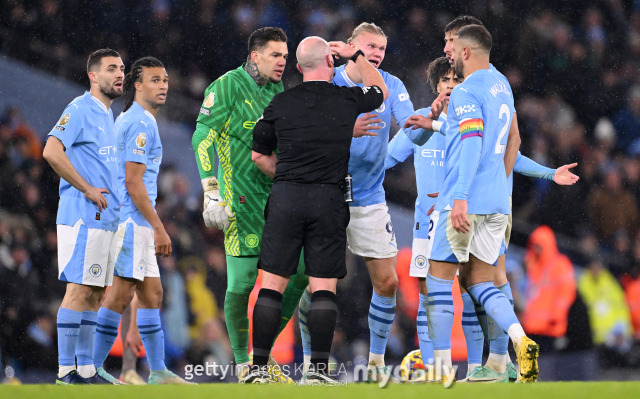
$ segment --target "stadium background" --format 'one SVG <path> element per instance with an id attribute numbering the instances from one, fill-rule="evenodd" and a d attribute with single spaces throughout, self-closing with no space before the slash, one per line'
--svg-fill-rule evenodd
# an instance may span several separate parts
<path id="1" fill-rule="evenodd" d="M 550 167 L 578 161 L 579 184 L 569 188 L 516 176 L 514 194 L 514 230 L 508 266 L 513 287 L 522 295 L 515 301 L 519 311 L 526 309 L 528 287 L 523 255 L 530 234 L 540 223 L 550 225 L 557 235 L 560 248 L 574 263 L 578 280 L 600 263 L 615 276 L 618 289 L 626 289 L 628 301 L 586 304 L 592 320 L 582 316 L 576 330 L 593 330 L 615 309 L 621 321 L 610 325 L 610 339 L 573 348 L 562 339 L 551 341 L 556 351 L 542 352 L 552 371 L 545 379 L 640 379 L 638 297 L 632 297 L 640 282 L 640 242 L 639 229 L 640 172 L 640 1 L 607 0 L 591 1 L 409 1 L 385 2 L 377 0 L 284 2 L 208 0 L 129 2 L 122 0 L 83 1 L 79 0 L 0 0 L 0 255 L 0 360 L 25 381 L 51 380 L 56 364 L 55 313 L 65 287 L 56 280 L 55 219 L 58 179 L 41 158 L 42 141 L 66 104 L 87 87 L 85 68 L 87 54 L 106 45 L 120 51 L 127 66 L 139 56 L 154 55 L 166 64 L 171 78 L 169 100 L 159 116 L 165 149 L 158 208 L 174 244 L 175 256 L 161 262 L 165 292 L 164 316 L 167 351 L 174 367 L 214 359 L 221 363 L 230 359 L 221 309 L 226 283 L 221 234 L 203 227 L 198 179 L 190 148 L 191 133 L 205 86 L 224 72 L 239 65 L 246 57 L 246 38 L 257 26 L 276 25 L 287 30 L 291 55 L 300 39 L 311 34 L 344 41 L 361 20 L 380 24 L 390 39 L 382 68 L 404 80 L 416 109 L 429 105 L 433 97 L 425 82 L 426 64 L 443 53 L 442 28 L 457 15 L 467 12 L 483 20 L 495 39 L 492 61 L 509 79 L 516 97 L 524 154 Z M 349 255 L 349 276 L 341 284 L 341 314 L 333 352 L 338 361 L 364 362 L 368 345 L 366 318 L 371 286 L 363 264 Z M 399 243 L 409 247 L 415 186 L 412 161 L 389 172 L 385 184 Z M 404 354 L 415 347 L 412 296 L 406 282 L 388 349 L 388 363 L 397 364 Z M 301 82 L 292 56 L 283 79 L 287 88 Z M 635 318 L 635 342 L 630 334 L 629 314 Z M 122 101 L 115 101 L 114 115 L 122 109 Z M 302 357 L 296 347 L 294 359 Z"/>

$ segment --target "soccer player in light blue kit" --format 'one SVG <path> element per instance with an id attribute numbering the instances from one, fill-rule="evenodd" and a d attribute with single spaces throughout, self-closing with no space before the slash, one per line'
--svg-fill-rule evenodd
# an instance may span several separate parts
<path id="1" fill-rule="evenodd" d="M 506 375 L 513 382 L 518 375 L 508 355 L 508 335 L 501 329 L 496 327 L 492 319 L 487 317 L 481 305 L 476 305 L 475 310 L 489 340 L 490 353 L 485 367 L 477 367 L 482 360 L 483 343 L 482 334 L 475 326 L 478 322 L 472 312 L 474 305 L 467 294 L 463 294 L 464 307 L 463 312 L 463 328 L 467 342 L 467 350 L 469 358 L 468 382 L 488 382 L 505 381 Z M 569 170 L 578 164 L 565 165 L 555 169 L 550 169 L 537 163 L 518 152 L 513 171 L 530 177 L 541 178 L 551 180 L 560 185 L 573 185 L 580 179 Z M 511 215 L 509 215 L 509 221 L 495 271 L 494 278 L 494 284 L 504 295 L 512 301 L 511 289 L 505 273 L 505 256 L 509 241 L 511 229 Z M 444 32 L 445 45 L 444 52 L 451 59 L 451 47 L 458 30 L 462 27 L 475 24 L 483 25 L 479 19 L 468 15 L 463 15 L 456 18 L 446 26 Z M 512 136 L 519 137 L 516 112 L 514 113 L 509 138 L 512 142 Z M 513 175 L 509 173 L 509 196 L 513 188 Z M 503 80 L 508 85 L 507 79 L 490 64 L 490 68 L 496 72 Z M 507 164 L 513 164 L 513 159 L 504 159 Z"/>
<path id="2" fill-rule="evenodd" d="M 116 138 L 113 116 L 110 107 L 114 99 L 122 95 L 124 72 L 124 65 L 118 53 L 110 49 L 102 49 L 94 52 L 88 57 L 87 72 L 90 82 L 90 90 L 70 103 L 64 111 L 61 118 L 48 135 L 43 156 L 60 177 L 60 198 L 57 217 L 59 279 L 67 283 L 66 292 L 57 315 L 59 367 L 56 383 L 61 385 L 110 383 L 97 374 L 93 364 L 93 338 L 96 327 L 97 311 L 107 286 L 112 284 L 115 255 L 115 240 L 119 217 L 120 200 L 117 185 Z"/>
<path id="3" fill-rule="evenodd" d="M 157 180 L 162 159 L 162 145 L 156 120 L 157 113 L 166 100 L 169 79 L 163 64 L 153 57 L 143 57 L 133 63 L 131 70 L 124 79 L 125 106 L 124 111 L 116 120 L 118 158 L 118 185 L 121 192 L 122 202 L 116 244 L 115 275 L 113 285 L 107 293 L 99 310 L 95 338 L 95 366 L 102 377 L 115 383 L 116 379 L 104 370 L 103 364 L 116 338 L 122 314 L 131 301 L 135 291 L 138 299 L 137 325 L 145 347 L 150 368 L 149 384 L 189 384 L 166 368 L 164 361 L 164 335 L 162 330 L 159 310 L 163 295 L 156 255 L 167 257 L 172 253 L 171 241 L 154 209 L 157 196 Z"/>
<path id="4" fill-rule="evenodd" d="M 439 191 L 439 186 L 444 178 L 445 142 L 445 136 L 436 132 L 425 144 L 420 146 L 412 142 L 406 134 L 396 134 L 389 144 L 388 152 L 385 163 L 386 170 L 405 160 L 413 153 L 417 189 L 418 193 L 415 205 L 415 228 L 413 233 L 412 256 L 409 276 L 419 278 L 420 290 L 420 301 L 416 323 L 420 350 L 424 364 L 433 363 L 433 348 L 429 336 L 426 312 L 427 295 L 425 279 L 428 271 L 429 241 L 432 232 L 433 224 L 430 219 L 429 210 L 435 205 L 436 199 L 431 196 Z M 428 80 L 432 90 L 435 94 L 450 91 L 463 80 L 454 75 L 453 70 L 446 57 L 440 57 L 429 64 L 427 71 Z M 445 99 L 445 106 L 443 111 L 440 115 L 438 121 L 445 125 L 448 102 Z M 416 115 L 428 117 L 432 107 L 416 110 Z M 413 127 L 402 128 L 406 132 Z"/>
<path id="5" fill-rule="evenodd" d="M 450 335 L 453 319 L 451 293 L 451 284 L 459 263 L 467 263 L 461 273 L 471 295 L 513 340 L 519 362 L 522 381 L 536 381 L 538 372 L 537 367 L 538 346 L 525 335 L 506 296 L 493 286 L 494 269 L 492 265 L 497 260 L 506 229 L 510 206 L 505 157 L 517 158 L 517 146 L 508 145 L 507 138 L 514 112 L 513 99 L 509 84 L 494 70 L 490 69 L 489 56 L 492 45 L 491 35 L 481 25 L 471 25 L 460 29 L 454 38 L 451 52 L 455 73 L 465 76 L 465 82 L 453 90 L 450 101 L 453 109 L 448 115 L 446 176 L 432 219 L 435 225 L 434 240 L 427 283 L 429 295 L 428 317 L 433 326 L 431 333 L 436 361 L 451 368 Z M 454 126 L 458 126 L 460 135 L 455 134 Z"/>
<path id="6" fill-rule="evenodd" d="M 351 252 L 364 258 L 372 281 L 373 292 L 369 313 L 370 344 L 368 380 L 378 382 L 384 379 L 383 374 L 390 374 L 384 363 L 384 355 L 388 338 L 395 315 L 397 280 L 395 267 L 397 251 L 395 236 L 386 204 L 383 186 L 385 160 L 392 116 L 401 127 L 414 112 L 407 90 L 399 79 L 385 71 L 380 71 L 389 90 L 389 98 L 373 113 L 361 115 L 354 126 L 354 139 L 351 145 L 349 172 L 352 176 L 354 201 L 350 205 L 350 223 L 347 229 L 348 246 Z M 385 56 L 387 39 L 382 30 L 373 23 L 363 23 L 355 28 L 348 43 L 336 42 L 343 46 L 350 46 L 363 52 L 365 58 L 378 69 Z M 350 61 L 346 65 L 336 68 L 333 83 L 342 86 L 362 86 L 361 77 L 354 63 Z M 305 325 L 306 313 L 310 303 L 310 294 L 307 289 L 300 301 L 300 316 L 306 365 L 310 356 L 310 349 Z M 412 140 L 422 144 L 429 138 L 411 130 Z"/>

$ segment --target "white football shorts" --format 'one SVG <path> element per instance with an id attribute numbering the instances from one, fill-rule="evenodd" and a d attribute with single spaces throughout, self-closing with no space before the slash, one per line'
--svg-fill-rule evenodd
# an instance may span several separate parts
<path id="1" fill-rule="evenodd" d="M 116 232 L 99 229 L 88 228 L 81 219 L 73 226 L 57 224 L 57 235 L 59 280 L 77 284 L 103 287 L 112 285 L 115 257 L 115 244 Z"/>
<path id="2" fill-rule="evenodd" d="M 149 227 L 137 225 L 130 217 L 124 222 L 119 224 L 116 240 L 116 246 L 115 275 L 124 278 L 132 278 L 138 280 L 143 281 L 145 277 L 160 277 L 159 269 L 155 252 L 154 231 Z"/>
<path id="3" fill-rule="evenodd" d="M 350 207 L 350 222 L 347 228 L 347 238 L 349 250 L 354 254 L 359 256 L 380 259 L 390 258 L 396 256 L 398 252 L 395 235 L 386 203 L 372 205 L 359 207 Z"/>
<path id="4" fill-rule="evenodd" d="M 494 265 L 499 255 L 501 246 L 504 240 L 508 221 L 508 215 L 502 214 L 477 215 L 471 214 L 467 215 L 471 225 L 469 233 L 458 233 L 453 227 L 451 222 L 450 211 L 434 212 L 430 218 L 434 221 L 434 241 L 430 256 L 432 260 L 456 263 L 468 262 L 470 253 L 483 262 Z"/>

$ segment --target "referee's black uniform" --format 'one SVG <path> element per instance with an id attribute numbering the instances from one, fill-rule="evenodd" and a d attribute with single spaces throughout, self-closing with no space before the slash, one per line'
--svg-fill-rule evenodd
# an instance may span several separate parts
<path id="1" fill-rule="evenodd" d="M 265 211 L 265 224 L 258 266 L 268 272 L 285 277 L 295 274 L 301 249 L 304 245 L 304 254 L 307 276 L 319 278 L 343 278 L 346 274 L 345 254 L 346 250 L 346 228 L 349 222 L 349 209 L 344 200 L 343 185 L 347 174 L 350 148 L 354 124 L 359 114 L 374 110 L 382 104 L 384 99 L 382 92 L 377 86 L 365 87 L 340 87 L 325 81 L 307 81 L 274 97 L 255 127 L 253 133 L 253 151 L 270 156 L 277 146 L 278 158 L 274 182 Z"/>

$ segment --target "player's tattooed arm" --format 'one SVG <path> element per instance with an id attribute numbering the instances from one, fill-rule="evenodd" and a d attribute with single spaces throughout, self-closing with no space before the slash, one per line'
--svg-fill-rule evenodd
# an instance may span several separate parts
<path id="1" fill-rule="evenodd" d="M 262 75 L 260 73 L 256 63 L 250 59 L 248 59 L 246 64 L 245 66 L 245 70 L 259 86 L 263 86 L 267 83 L 268 79 Z"/>

